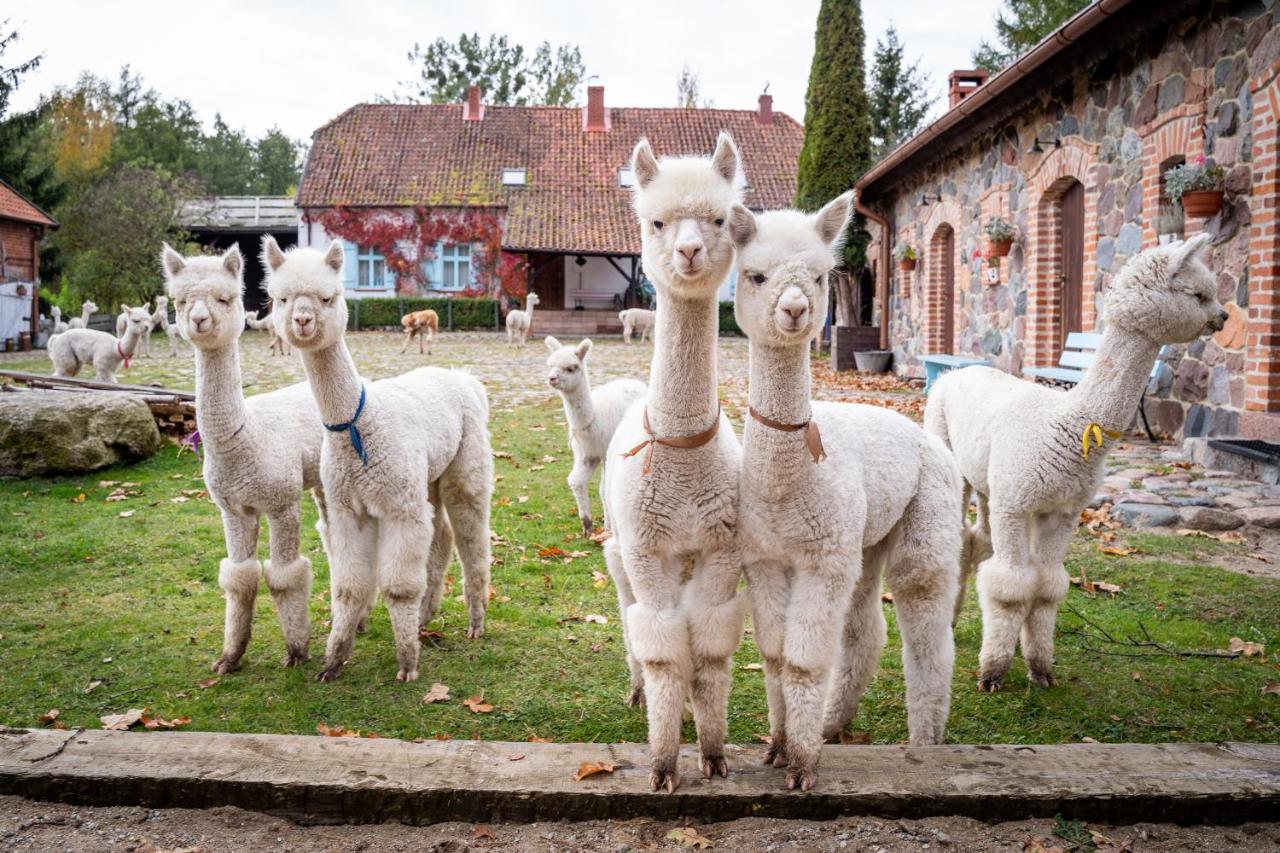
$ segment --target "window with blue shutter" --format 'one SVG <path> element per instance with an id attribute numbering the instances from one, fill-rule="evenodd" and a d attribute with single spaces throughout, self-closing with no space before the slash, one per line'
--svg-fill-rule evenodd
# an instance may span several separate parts
<path id="1" fill-rule="evenodd" d="M 387 268 L 385 258 L 374 249 L 367 247 L 357 247 L 355 286 L 357 290 L 384 290 L 394 287 L 394 277 Z"/>
<path id="2" fill-rule="evenodd" d="M 345 290 L 352 290 L 356 289 L 357 269 L 357 259 L 358 247 L 350 241 L 343 240 L 343 285 Z"/>
<path id="3" fill-rule="evenodd" d="M 475 284 L 475 273 L 473 261 L 473 248 L 470 243 L 448 244 L 439 241 L 435 247 L 433 259 L 426 264 L 427 277 L 433 289 L 445 291 L 460 291 Z"/>

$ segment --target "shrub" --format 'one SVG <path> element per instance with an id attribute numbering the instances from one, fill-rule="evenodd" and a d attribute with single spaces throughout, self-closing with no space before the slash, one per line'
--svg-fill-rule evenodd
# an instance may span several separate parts
<path id="1" fill-rule="evenodd" d="M 353 299 L 348 302 L 349 318 L 349 328 L 353 330 L 381 327 L 400 329 L 400 317 L 415 311 L 431 309 L 439 313 L 441 330 L 450 328 L 450 308 L 452 312 L 452 328 L 456 330 L 463 329 L 498 329 L 497 300 L 486 298 L 408 297 L 370 297 L 361 299 Z"/>
<path id="2" fill-rule="evenodd" d="M 984 230 L 987 238 L 993 242 L 1000 243 L 1013 240 L 1016 235 L 1016 229 L 1012 224 L 1000 217 L 991 217 L 988 220 Z"/>
<path id="3" fill-rule="evenodd" d="M 1222 190 L 1225 172 L 1221 166 L 1210 162 L 1201 154 L 1194 163 L 1181 165 L 1165 171 L 1163 175 L 1167 194 L 1172 201 L 1178 202 L 1186 192 Z"/>
<path id="4" fill-rule="evenodd" d="M 895 249 L 895 256 L 900 261 L 913 261 L 917 260 L 918 256 L 914 247 L 908 243 L 900 243 Z"/>
<path id="5" fill-rule="evenodd" d="M 725 301 L 719 303 L 719 331 L 721 335 L 731 334 L 734 335 L 740 335 L 741 331 L 738 326 L 734 314 L 734 305 L 733 301 Z"/>

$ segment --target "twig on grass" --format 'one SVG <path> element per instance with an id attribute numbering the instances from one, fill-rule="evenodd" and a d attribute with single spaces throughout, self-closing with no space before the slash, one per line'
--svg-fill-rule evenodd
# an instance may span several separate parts
<path id="1" fill-rule="evenodd" d="M 1105 643 L 1138 650 L 1147 649 L 1152 651 L 1123 652 L 1100 648 L 1091 641 L 1098 641 L 1098 636 L 1087 631 L 1073 630 L 1063 630 L 1062 633 L 1081 637 L 1084 650 L 1104 655 L 1127 657 L 1150 657 L 1163 656 L 1176 657 L 1233 659 L 1241 656 L 1241 652 L 1223 651 L 1200 651 L 1179 649 L 1154 640 L 1142 622 L 1137 623 L 1144 639 L 1132 637 L 1117 638 L 1101 626 L 1073 607 L 1069 605 L 1065 608 L 1099 633 Z"/>

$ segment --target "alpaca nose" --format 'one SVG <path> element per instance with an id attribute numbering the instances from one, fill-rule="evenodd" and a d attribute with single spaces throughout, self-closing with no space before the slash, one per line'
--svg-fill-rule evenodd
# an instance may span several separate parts
<path id="1" fill-rule="evenodd" d="M 1218 315 L 1220 319 L 1224 324 L 1229 317 L 1229 313 L 1224 309 L 1219 309 Z"/>
<path id="2" fill-rule="evenodd" d="M 558 385 L 558 378 L 553 374 L 548 377 L 548 381 L 549 385 L 554 386 Z"/>
<path id="3" fill-rule="evenodd" d="M 312 317 L 305 315 L 295 315 L 292 319 L 300 332 L 306 332 L 312 322 Z"/>
<path id="4" fill-rule="evenodd" d="M 677 247 L 677 251 L 691 264 L 703 248 L 701 244 L 685 244 Z"/>

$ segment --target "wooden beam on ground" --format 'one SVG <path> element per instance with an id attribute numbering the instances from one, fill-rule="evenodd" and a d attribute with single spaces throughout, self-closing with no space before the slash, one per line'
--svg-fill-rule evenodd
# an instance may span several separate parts
<path id="1" fill-rule="evenodd" d="M 14 371 L 0 370 L 0 377 L 9 378 L 35 388 L 57 389 L 80 389 L 139 393 L 154 396 L 162 396 L 194 402 L 195 393 L 169 389 L 156 385 L 151 386 L 116 383 L 106 383 L 69 377 L 58 377 Z"/>
<path id="2" fill-rule="evenodd" d="M 952 814 L 986 820 L 1062 816 L 1101 821 L 1229 822 L 1276 819 L 1280 812 L 1280 744 L 1079 744 L 1036 746 L 826 746 L 816 788 L 808 793 L 785 791 L 783 771 L 761 765 L 764 747 L 729 746 L 730 778 L 706 782 L 698 776 L 696 746 L 681 750 L 682 787 L 673 795 L 649 792 L 647 748 L 638 744 L 548 744 L 463 741 L 429 741 L 181 732 L 147 733 L 0 729 L 0 793 L 92 805 L 204 808 L 229 805 L 315 822 L 531 821 L 645 817 L 724 820 L 750 816 L 824 820 L 845 814 L 913 818 Z M 573 775 L 583 761 L 616 764 L 614 772 L 576 781 Z"/>

